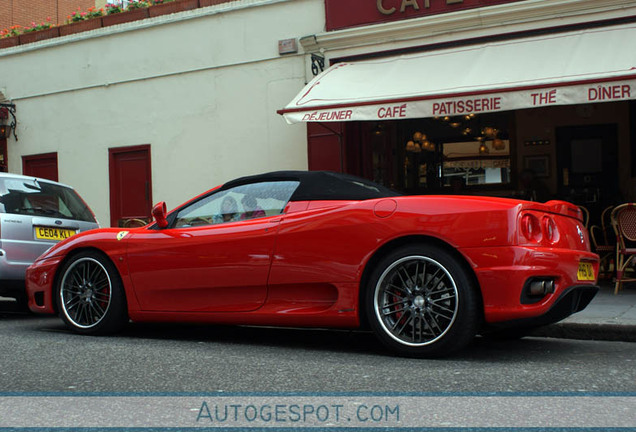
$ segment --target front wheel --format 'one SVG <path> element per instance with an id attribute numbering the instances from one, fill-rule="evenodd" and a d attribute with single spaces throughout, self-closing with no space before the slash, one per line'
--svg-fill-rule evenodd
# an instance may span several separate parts
<path id="1" fill-rule="evenodd" d="M 121 329 L 128 321 L 126 300 L 121 280 L 115 267 L 110 260 L 96 252 L 84 252 L 73 257 L 62 267 L 58 281 L 56 296 L 60 316 L 69 328 L 79 333 L 94 335 L 113 333 Z"/>
<path id="2" fill-rule="evenodd" d="M 420 357 L 435 357 L 449 354 L 466 346 L 475 336 L 481 316 L 480 305 L 474 284 L 468 273 L 455 257 L 443 249 L 432 245 L 419 244 L 405 246 L 394 251 L 380 261 L 370 277 L 365 294 L 365 306 L 370 325 L 378 339 L 390 349 L 402 355 Z"/>

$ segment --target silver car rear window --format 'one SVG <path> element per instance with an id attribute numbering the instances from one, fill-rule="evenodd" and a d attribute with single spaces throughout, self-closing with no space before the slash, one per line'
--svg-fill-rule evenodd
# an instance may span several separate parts
<path id="1" fill-rule="evenodd" d="M 35 179 L 31 180 L 6 178 L 0 180 L 0 212 L 14 214 L 70 219 L 89 222 L 95 222 L 95 218 L 90 210 L 74 190 L 63 186 L 41 181 Z"/>

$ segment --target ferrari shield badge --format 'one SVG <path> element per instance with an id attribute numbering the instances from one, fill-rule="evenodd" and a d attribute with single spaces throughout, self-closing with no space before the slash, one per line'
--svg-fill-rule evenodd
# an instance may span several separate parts
<path id="1" fill-rule="evenodd" d="M 130 231 L 119 231 L 116 237 L 118 241 L 122 240 L 129 232 Z"/>

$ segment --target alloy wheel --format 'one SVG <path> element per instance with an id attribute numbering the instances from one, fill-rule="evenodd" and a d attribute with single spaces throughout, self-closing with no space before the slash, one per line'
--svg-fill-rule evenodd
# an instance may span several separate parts
<path id="1" fill-rule="evenodd" d="M 429 345 L 443 337 L 453 324 L 457 316 L 459 303 L 457 285 L 447 269 L 437 261 L 425 256 L 407 256 L 393 262 L 381 275 L 375 287 L 374 310 L 379 323 L 387 335 L 400 344 L 415 347 Z"/>
<path id="2" fill-rule="evenodd" d="M 83 257 L 73 263 L 66 271 L 61 282 L 59 293 L 63 312 L 72 325 L 85 329 L 93 327 L 100 323 L 107 313 L 111 303 L 112 291 L 112 282 L 106 269 L 98 260 L 88 257 Z"/>

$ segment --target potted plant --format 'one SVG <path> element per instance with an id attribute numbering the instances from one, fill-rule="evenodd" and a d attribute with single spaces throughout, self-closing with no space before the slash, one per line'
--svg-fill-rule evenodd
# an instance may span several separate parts
<path id="1" fill-rule="evenodd" d="M 149 17 L 148 8 L 151 5 L 150 0 L 136 0 L 131 2 L 130 2 L 125 10 L 119 5 L 115 4 L 105 4 L 106 15 L 102 19 L 103 27 L 139 20 Z"/>
<path id="2" fill-rule="evenodd" d="M 21 26 L 16 25 L 6 29 L 0 30 L 0 48 L 6 48 L 15 46 L 19 45 L 19 35 L 21 32 Z"/>
<path id="3" fill-rule="evenodd" d="M 35 42 L 59 36 L 59 29 L 56 27 L 51 25 L 51 19 L 49 16 L 46 21 L 39 24 L 32 22 L 30 27 L 25 27 L 22 32 L 19 36 L 19 40 L 20 44 L 26 44 Z"/>
<path id="4" fill-rule="evenodd" d="M 74 12 L 71 15 L 67 16 L 67 20 L 66 25 L 60 27 L 59 30 L 61 36 L 97 29 L 102 27 L 101 17 L 104 15 L 104 10 L 91 7 L 85 12 Z"/>
<path id="5" fill-rule="evenodd" d="M 195 9 L 199 7 L 199 0 L 153 0 L 153 6 L 149 10 L 150 17 L 153 17 L 168 14 L 176 13 L 189 10 Z"/>
<path id="6" fill-rule="evenodd" d="M 106 15 L 110 15 L 123 12 L 124 8 L 119 4 L 108 3 L 105 5 L 105 9 Z"/>
<path id="7" fill-rule="evenodd" d="M 152 0 L 131 0 L 128 4 L 126 10 L 129 11 L 150 7 L 152 4 Z"/>

